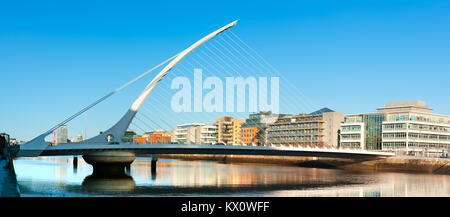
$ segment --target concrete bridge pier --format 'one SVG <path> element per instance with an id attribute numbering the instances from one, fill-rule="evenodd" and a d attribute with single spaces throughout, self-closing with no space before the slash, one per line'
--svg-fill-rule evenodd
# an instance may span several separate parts
<path id="1" fill-rule="evenodd" d="M 74 156 L 73 159 L 73 167 L 76 168 L 78 167 L 78 156 Z"/>
<path id="2" fill-rule="evenodd" d="M 92 176 L 97 177 L 126 177 L 125 168 L 130 166 L 135 159 L 135 155 L 133 152 L 125 151 L 99 151 L 91 154 L 83 155 L 83 159 L 88 163 L 92 165 L 94 170 Z"/>
<path id="3" fill-rule="evenodd" d="M 157 161 L 158 160 L 156 155 L 154 154 L 152 154 L 151 165 L 151 170 L 152 180 L 155 180 L 156 179 L 156 175 Z"/>
<path id="4" fill-rule="evenodd" d="M 74 156 L 73 159 L 73 171 L 76 175 L 77 172 L 78 166 L 78 156 Z"/>

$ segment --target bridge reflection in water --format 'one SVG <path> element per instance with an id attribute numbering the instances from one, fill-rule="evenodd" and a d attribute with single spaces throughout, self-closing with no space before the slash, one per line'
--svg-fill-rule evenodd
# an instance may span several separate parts
<path id="1" fill-rule="evenodd" d="M 157 174 L 151 174 L 151 158 L 137 158 L 131 167 L 129 176 L 112 179 L 92 176 L 92 167 L 84 162 L 82 158 L 78 158 L 77 168 L 75 173 L 72 157 L 41 157 L 32 159 L 23 158 L 17 159 L 15 163 L 19 187 L 23 196 L 107 196 L 111 195 L 140 196 L 450 196 L 450 176 L 440 175 L 388 173 L 373 173 L 351 172 L 341 170 L 308 168 L 272 165 L 250 164 L 228 164 L 204 161 L 186 161 L 159 159 L 158 163 Z"/>

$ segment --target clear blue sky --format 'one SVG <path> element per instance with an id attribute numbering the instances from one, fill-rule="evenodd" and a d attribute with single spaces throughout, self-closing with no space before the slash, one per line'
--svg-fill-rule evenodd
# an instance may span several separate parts
<path id="1" fill-rule="evenodd" d="M 1 82 L 0 131 L 5 131 L 19 139 L 31 139 L 103 95 L 183 49 L 209 32 L 238 18 L 239 24 L 233 30 L 302 91 L 317 108 L 326 107 L 348 114 L 374 111 L 389 101 L 411 100 L 416 99 L 423 100 L 438 113 L 450 115 L 450 1 L 381 0 L 365 1 L 247 1 L 222 1 L 31 1 L 2 1 L 0 9 L 0 68 Z M 132 96 L 117 95 L 123 101 L 103 105 L 103 111 L 94 116 L 99 128 L 115 122 L 126 110 L 148 79 L 131 88 Z"/>

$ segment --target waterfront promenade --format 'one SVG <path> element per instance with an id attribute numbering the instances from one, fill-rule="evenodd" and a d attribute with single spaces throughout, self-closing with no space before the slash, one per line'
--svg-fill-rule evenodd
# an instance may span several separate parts
<path id="1" fill-rule="evenodd" d="M 336 169 L 360 171 L 381 172 L 398 172 L 413 173 L 436 174 L 450 174 L 450 159 L 446 158 L 432 158 L 405 156 L 398 156 L 359 161 L 354 159 L 341 159 L 333 158 L 311 157 L 276 156 L 260 156 L 218 155 L 168 155 L 158 155 L 159 158 L 191 160 L 206 160 L 230 163 L 254 163 L 269 164 L 292 165 L 301 167 L 322 168 L 332 168 Z"/>

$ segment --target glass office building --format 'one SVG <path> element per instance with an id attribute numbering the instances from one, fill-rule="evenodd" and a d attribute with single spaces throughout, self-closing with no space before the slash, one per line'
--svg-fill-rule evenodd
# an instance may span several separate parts
<path id="1" fill-rule="evenodd" d="M 344 119 L 344 123 L 341 124 L 340 135 L 340 147 L 345 148 L 354 148 L 372 150 L 380 150 L 382 147 L 382 139 L 381 134 L 382 128 L 382 124 L 385 119 L 385 113 L 368 113 L 366 114 L 346 115 Z"/>
<path id="2" fill-rule="evenodd" d="M 421 156 L 431 156 L 435 157 L 444 156 L 450 151 L 450 116 L 437 114 L 432 114 L 433 109 L 427 107 L 424 101 L 415 101 L 388 102 L 385 107 L 377 109 L 377 113 L 346 115 L 340 129 L 340 147 L 345 148 L 394 151 L 399 154 L 403 154 Z"/>
<path id="3" fill-rule="evenodd" d="M 248 119 L 241 125 L 241 134 L 242 142 L 246 144 L 246 145 L 250 145 L 255 144 L 259 146 L 264 146 L 267 142 L 267 133 L 269 125 L 276 122 L 280 117 L 287 116 L 284 114 L 275 114 L 269 111 L 263 111 L 254 114 L 250 114 Z"/>
<path id="4" fill-rule="evenodd" d="M 363 120 L 365 124 L 366 133 L 365 137 L 366 141 L 366 149 L 373 150 L 378 150 L 382 148 L 382 140 L 381 136 L 382 128 L 382 124 L 385 119 L 385 114 L 369 114 L 363 116 Z"/>

